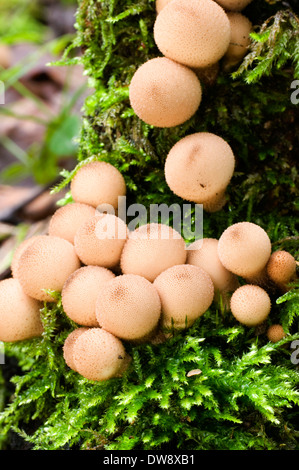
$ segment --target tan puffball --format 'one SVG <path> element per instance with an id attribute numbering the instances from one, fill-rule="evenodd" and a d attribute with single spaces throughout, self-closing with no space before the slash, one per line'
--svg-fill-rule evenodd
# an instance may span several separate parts
<path id="1" fill-rule="evenodd" d="M 200 267 L 206 271 L 210 276 L 214 285 L 215 291 L 225 292 L 226 291 L 235 290 L 239 284 L 236 275 L 227 270 L 220 261 L 218 254 L 218 240 L 211 238 L 203 238 L 194 242 L 188 246 L 187 255 L 187 263 L 196 266 Z"/>
<path id="2" fill-rule="evenodd" d="M 163 327 L 169 328 L 173 326 L 176 329 L 182 329 L 186 327 L 190 327 L 199 317 L 205 313 L 212 303 L 214 295 L 214 287 L 210 275 L 203 269 L 196 266 L 186 264 L 174 266 L 161 273 L 155 280 L 153 284 L 156 288 L 159 294 L 161 300 L 162 312 L 161 322 Z"/>
<path id="3" fill-rule="evenodd" d="M 105 268 L 98 266 L 85 266 L 74 272 L 70 277 L 69 277 L 64 285 L 62 292 L 62 306 L 67 316 L 77 324 L 92 327 L 98 326 L 95 310 L 96 310 L 96 301 L 98 297 L 100 289 L 110 280 L 114 278 L 115 274 L 111 271 Z"/>
<path id="4" fill-rule="evenodd" d="M 151 282 L 143 277 L 133 274 L 125 274 L 116 277 L 107 283 L 100 293 L 97 301 L 96 310 L 96 315 L 100 326 L 114 335 L 122 339 L 130 341 L 141 341 L 154 333 L 158 324 L 161 313 L 161 302 L 157 291 Z"/>
<path id="5" fill-rule="evenodd" d="M 7 342 L 12 342 L 29 339 L 36 337 L 41 336 L 43 332 L 43 328 L 40 315 L 40 309 L 42 308 L 42 304 L 38 301 L 28 296 L 23 290 L 18 280 L 16 279 L 11 278 L 0 281 L 0 341 Z"/>
<path id="6" fill-rule="evenodd" d="M 269 314 L 271 309 L 271 301 L 267 292 L 259 286 L 247 284 L 240 287 L 232 294 L 231 301 L 231 311 L 234 317 L 241 323 L 249 327 L 257 326 L 258 325 L 265 321 Z"/>
<path id="7" fill-rule="evenodd" d="M 45 235 L 36 235 L 22 241 L 15 251 L 12 259 L 11 266 L 12 277 L 17 278 L 18 272 L 19 261 L 23 253 L 37 238 L 41 236 L 43 237 Z"/>
<path id="8" fill-rule="evenodd" d="M 71 190 L 71 194 L 75 202 L 83 203 L 99 209 L 100 212 L 105 212 L 105 207 L 108 203 L 115 211 L 118 207 L 118 198 L 126 195 L 126 186 L 124 178 L 118 169 L 109 163 L 102 161 L 94 161 L 85 165 L 79 169 L 72 180 L 70 190 Z M 102 205 L 104 210 L 98 207 Z"/>
<path id="9" fill-rule="evenodd" d="M 234 155 L 230 146 L 223 138 L 212 133 L 204 132 L 194 133 L 181 139 L 172 147 L 167 156 L 165 163 L 165 176 L 167 184 L 174 194 L 186 200 L 201 203 L 205 206 L 212 200 L 215 202 L 217 198 L 223 198 L 223 194 L 233 175 L 235 164 L 235 160 Z"/>
<path id="10" fill-rule="evenodd" d="M 267 273 L 270 279 L 275 283 L 279 285 L 288 284 L 295 275 L 296 271 L 296 260 L 291 254 L 283 250 L 279 250 L 273 253 L 272 253 L 267 264 Z"/>
<path id="11" fill-rule="evenodd" d="M 61 238 L 48 235 L 39 236 L 39 237 L 31 243 L 29 247 L 25 250 L 20 258 L 17 276 L 25 292 L 30 296 L 38 300 L 52 302 L 56 300 L 43 290 L 61 291 L 65 282 L 70 275 L 80 267 L 80 261 L 72 244 Z"/>
<path id="12" fill-rule="evenodd" d="M 248 18 L 242 14 L 237 12 L 228 12 L 227 15 L 229 19 L 231 27 L 231 37 L 229 46 L 224 56 L 225 61 L 234 65 L 240 61 L 244 57 L 248 51 L 248 47 L 250 44 L 250 34 L 252 30 L 252 24 Z"/>
<path id="13" fill-rule="evenodd" d="M 236 11 L 242 11 L 246 6 L 250 4 L 252 0 L 215 0 L 218 4 L 222 6 L 225 10 Z"/>
<path id="14" fill-rule="evenodd" d="M 58 209 L 53 215 L 50 220 L 49 227 L 49 235 L 56 236 L 65 239 L 74 245 L 74 238 L 76 233 L 82 224 L 96 215 L 96 211 L 95 208 L 89 205 L 80 203 L 71 203 Z"/>
<path id="15" fill-rule="evenodd" d="M 127 242 L 125 243 L 120 262 L 121 269 L 124 274 L 137 274 L 144 277 L 152 282 L 162 272 L 166 269 L 172 266 L 185 263 L 187 255 L 185 242 L 179 233 L 167 225 L 154 223 L 141 226 L 130 233 Z"/>
<path id="16" fill-rule="evenodd" d="M 278 342 L 286 336 L 286 334 L 283 328 L 280 324 L 272 324 L 267 330 L 267 336 L 268 340 L 274 343 Z"/>
<path id="17" fill-rule="evenodd" d="M 96 265 L 108 268 L 113 268 L 119 263 L 124 244 L 128 235 L 128 230 L 124 221 L 115 215 L 109 214 L 99 214 L 98 216 L 94 217 L 82 225 L 76 233 L 74 244 L 76 252 L 81 261 L 86 265 Z"/>
<path id="18" fill-rule="evenodd" d="M 129 93 L 130 103 L 134 111 L 139 118 L 150 125 L 163 128 L 176 126 L 182 124 L 193 116 L 197 110 L 200 104 L 202 96 L 202 90 L 199 80 L 194 72 L 186 67 L 164 57 L 157 57 L 146 62 L 138 68 L 132 78 L 129 89 Z"/>
<path id="19" fill-rule="evenodd" d="M 239 222 L 228 227 L 222 234 L 219 239 L 218 246 L 218 253 L 220 260 L 224 267 L 233 273 L 247 279 L 258 275 L 265 267 L 269 259 L 271 252 L 271 242 L 268 235 L 263 228 L 256 224 L 249 222 Z"/>
<path id="20" fill-rule="evenodd" d="M 79 327 L 72 331 L 67 337 L 64 343 L 63 348 L 63 356 L 66 363 L 70 368 L 76 372 L 77 372 L 75 364 L 73 358 L 73 349 L 76 339 L 83 333 L 89 329 L 85 327 Z"/>
<path id="21" fill-rule="evenodd" d="M 73 346 L 73 359 L 76 371 L 85 378 L 94 381 L 103 381 L 108 380 L 114 377 L 119 376 L 120 372 L 124 372 L 124 362 L 128 363 L 126 351 L 121 341 L 105 330 L 100 328 L 91 328 L 77 336 Z"/>
<path id="22" fill-rule="evenodd" d="M 160 12 L 157 16 L 154 26 L 154 38 L 157 46 L 162 54 L 166 57 L 189 67 L 205 67 L 217 62 L 223 57 L 229 45 L 230 37 L 230 24 L 227 16 L 222 7 L 212 0 L 171 0 Z"/>

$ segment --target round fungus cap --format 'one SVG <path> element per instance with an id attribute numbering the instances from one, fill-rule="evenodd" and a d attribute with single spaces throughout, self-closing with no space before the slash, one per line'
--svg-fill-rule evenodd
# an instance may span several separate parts
<path id="1" fill-rule="evenodd" d="M 167 156 L 165 163 L 165 176 L 167 184 L 174 194 L 186 200 L 204 204 L 218 196 L 220 197 L 225 190 L 231 179 L 234 171 L 235 163 L 234 155 L 230 146 L 223 138 L 212 133 L 204 132 L 189 135 L 181 139 L 172 147 Z"/>
<path id="2" fill-rule="evenodd" d="M 12 342 L 29 339 L 36 337 L 41 336 L 43 332 L 43 328 L 40 315 L 40 309 L 42 308 L 42 304 L 38 301 L 28 296 L 23 290 L 18 280 L 13 278 L 9 278 L 1 281 L 0 284 L 0 341 L 7 342 Z"/>
<path id="3" fill-rule="evenodd" d="M 120 371 L 124 372 L 123 365 L 124 362 L 128 363 L 125 348 L 120 340 L 105 330 L 100 328 L 89 328 L 75 339 L 72 349 L 73 353 L 73 361 L 77 372 L 88 380 L 97 381 L 103 381 L 108 380 L 119 375 Z"/>
<path id="4" fill-rule="evenodd" d="M 128 235 L 128 230 L 124 221 L 115 215 L 109 214 L 99 214 L 83 224 L 76 233 L 74 244 L 76 252 L 83 264 L 88 265 L 96 265 L 108 268 L 114 268 L 119 262 L 123 248 Z"/>
<path id="5" fill-rule="evenodd" d="M 85 222 L 95 216 L 96 212 L 95 208 L 89 205 L 80 203 L 71 203 L 60 208 L 55 212 L 50 220 L 49 227 L 49 235 L 56 236 L 65 239 L 74 245 L 74 238 L 76 233 L 80 227 Z"/>
<path id="6" fill-rule="evenodd" d="M 231 311 L 234 317 L 241 323 L 249 327 L 257 326 L 266 320 L 271 310 L 271 301 L 267 292 L 259 286 L 247 284 L 240 287 L 232 294 L 231 301 Z"/>
<path id="7" fill-rule="evenodd" d="M 181 329 L 190 327 L 199 317 L 205 313 L 212 303 L 214 295 L 214 287 L 210 276 L 205 270 L 197 266 L 185 264 L 186 265 L 179 265 L 169 268 L 160 274 L 155 280 L 153 284 L 156 288 L 159 294 L 161 302 L 162 310 L 161 322 L 163 327 L 170 328 Z"/>
<path id="8" fill-rule="evenodd" d="M 15 251 L 12 259 L 11 266 L 12 277 L 17 278 L 18 274 L 18 271 L 19 261 L 23 253 L 37 238 L 41 236 L 43 237 L 45 235 L 36 235 L 22 241 Z"/>
<path id="9" fill-rule="evenodd" d="M 119 197 L 126 196 L 126 186 L 124 178 L 118 169 L 109 163 L 102 161 L 93 161 L 81 167 L 77 172 L 72 180 L 70 188 L 72 197 L 75 202 L 83 203 L 98 208 L 101 212 L 101 204 L 105 210 L 106 205 L 110 205 L 115 211 L 118 207 Z"/>
<path id="10" fill-rule="evenodd" d="M 114 335 L 124 340 L 133 341 L 142 341 L 150 336 L 156 330 L 161 314 L 161 302 L 157 290 L 150 281 L 138 275 L 130 274 L 125 274 L 116 277 L 107 283 L 100 293 L 97 301 L 96 310 L 97 319 L 100 326 Z"/>
<path id="11" fill-rule="evenodd" d="M 285 337 L 286 337 L 286 334 L 281 324 L 274 324 L 267 328 L 267 336 L 268 340 L 274 343 L 275 343 L 281 340 Z"/>
<path id="12" fill-rule="evenodd" d="M 206 271 L 210 276 L 213 282 L 215 290 L 222 292 L 232 290 L 238 287 L 238 281 L 236 275 L 227 270 L 220 261 L 218 254 L 218 240 L 211 238 L 203 238 L 194 242 L 188 246 L 187 255 L 187 263 L 196 266 L 200 267 Z"/>
<path id="13" fill-rule="evenodd" d="M 98 325 L 95 312 L 96 308 L 96 303 L 100 290 L 107 282 L 115 277 L 114 273 L 106 268 L 98 266 L 93 266 L 85 266 L 80 268 L 69 277 L 64 285 L 62 292 L 62 306 L 67 316 L 77 324 L 92 327 L 97 327 Z"/>
<path id="14" fill-rule="evenodd" d="M 230 37 L 230 24 L 227 16 L 222 7 L 212 0 L 171 0 L 160 12 L 157 16 L 154 26 L 154 39 L 159 50 L 164 56 L 189 67 L 205 67 L 217 62 L 225 53 L 229 45 Z"/>
<path id="15" fill-rule="evenodd" d="M 200 82 L 198 78 L 194 72 L 188 68 L 164 57 L 158 57 L 149 60 L 140 66 L 135 73 L 132 78 L 129 89 L 129 93 L 130 103 L 134 111 L 139 118 L 150 125 L 163 128 L 168 127 L 173 127 L 182 124 L 193 116 L 199 107 L 202 97 L 202 90 Z"/>
<path id="16" fill-rule="evenodd" d="M 279 250 L 273 253 L 272 253 L 270 257 L 266 267 L 268 276 L 274 283 L 279 284 L 285 284 L 289 283 L 291 279 L 295 276 L 296 270 L 296 261 L 294 257 L 288 252 L 283 250 Z"/>
<path id="17" fill-rule="evenodd" d="M 121 269 L 124 274 L 137 274 L 144 277 L 152 282 L 161 272 L 170 267 L 179 264 L 185 264 L 187 255 L 185 241 L 179 233 L 171 227 L 163 224 L 152 223 L 141 226 L 130 233 L 128 239 L 125 244 L 121 257 L 120 264 Z"/>
<path id="18" fill-rule="evenodd" d="M 76 372 L 77 372 L 75 364 L 73 358 L 73 349 L 76 339 L 84 332 L 88 330 L 88 328 L 84 327 L 79 327 L 72 331 L 67 337 L 64 343 L 63 348 L 63 356 L 66 363 L 70 368 Z"/>
<path id="19" fill-rule="evenodd" d="M 242 11 L 246 6 L 250 4 L 252 0 L 215 0 L 218 4 L 222 6 L 225 10 L 234 11 Z"/>
<path id="20" fill-rule="evenodd" d="M 250 222 L 239 222 L 228 227 L 222 234 L 219 239 L 218 248 L 218 253 L 220 260 L 224 267 L 233 273 L 242 277 L 248 279 L 257 275 L 264 269 L 269 259 L 271 252 L 271 242 L 268 235 L 264 229 L 258 225 Z"/>
<path id="21" fill-rule="evenodd" d="M 231 28 L 231 34 L 230 43 L 228 48 L 224 56 L 227 61 L 234 63 L 238 62 L 245 56 L 248 51 L 248 47 L 250 44 L 250 34 L 252 30 L 252 23 L 247 17 L 240 13 L 236 12 L 228 12 L 227 15 L 229 19 Z"/>
<path id="22" fill-rule="evenodd" d="M 30 296 L 38 300 L 51 302 L 56 301 L 50 293 L 44 292 L 47 290 L 61 292 L 64 284 L 68 277 L 81 266 L 80 261 L 76 253 L 73 245 L 69 242 L 61 238 L 48 235 L 39 237 L 31 243 L 29 247 L 25 250 L 20 258 L 17 276 L 25 292 Z"/>

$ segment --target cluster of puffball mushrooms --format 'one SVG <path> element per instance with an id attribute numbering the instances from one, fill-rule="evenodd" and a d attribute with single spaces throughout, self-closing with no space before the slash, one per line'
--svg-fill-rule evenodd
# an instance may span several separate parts
<path id="1" fill-rule="evenodd" d="M 259 225 L 244 221 L 229 226 L 218 239 L 208 238 L 197 240 L 188 246 L 180 234 L 170 227 L 159 223 L 149 223 L 130 231 L 126 222 L 117 215 L 119 198 L 126 195 L 126 183 L 120 171 L 109 163 L 95 160 L 80 167 L 72 180 L 70 190 L 73 202 L 57 209 L 50 221 L 48 234 L 35 236 L 23 241 L 15 251 L 11 265 L 12 277 L 0 282 L 0 342 L 14 342 L 42 336 L 44 330 L 40 312 L 45 302 L 54 303 L 60 301 L 66 315 L 76 326 L 66 339 L 63 348 L 63 357 L 68 367 L 89 380 L 102 381 L 121 376 L 132 361 L 125 348 L 126 343 L 138 344 L 148 342 L 155 344 L 166 341 L 172 331 L 188 328 L 209 309 L 213 302 L 221 299 L 237 321 L 248 327 L 255 327 L 266 322 L 271 310 L 271 302 L 268 290 L 274 286 L 283 292 L 289 289 L 288 285 L 296 276 L 296 259 L 286 251 L 272 252 L 271 242 L 266 232 Z M 240 12 L 251 0 L 157 0 L 157 16 L 154 28 L 154 36 L 157 46 L 164 56 L 150 60 L 136 71 L 130 85 L 130 102 L 138 117 L 147 123 L 159 127 L 171 127 L 183 123 L 195 113 L 201 102 L 202 91 L 199 77 L 222 59 L 234 64 L 246 54 L 251 24 Z M 229 144 L 217 135 L 202 132 L 187 136 L 175 144 L 167 156 L 165 164 L 165 178 L 172 192 L 182 198 L 200 204 L 209 212 L 220 210 L 225 202 L 225 191 L 234 171 L 235 158 Z M 286 336 L 281 325 L 271 324 L 267 330 L 268 340 L 275 342 Z M 115 210 L 114 214 L 98 210 L 107 204 Z M 239 277 L 245 282 L 242 286 Z"/>
<path id="2" fill-rule="evenodd" d="M 235 65 L 244 57 L 248 50 L 252 25 L 249 19 L 240 12 L 252 0 L 157 0 L 156 5 L 157 16 L 154 25 L 154 40 L 163 57 L 156 57 L 147 61 L 138 68 L 132 78 L 129 89 L 130 103 L 137 116 L 147 124 L 162 128 L 177 126 L 188 120 L 198 111 L 202 98 L 202 87 L 201 82 L 218 73 L 220 59 L 225 69 Z M 165 172 L 166 182 L 174 194 L 186 200 L 202 204 L 206 211 L 211 212 L 220 210 L 226 202 L 225 191 L 233 175 L 235 164 L 234 155 L 228 143 L 221 137 L 211 133 L 198 132 L 181 139 L 170 151 L 165 164 Z M 200 181 L 196 178 L 198 174 L 202 175 Z M 200 152 L 201 158 L 195 158 Z"/>
<path id="3" fill-rule="evenodd" d="M 251 328 L 266 321 L 271 309 L 271 301 L 266 289 L 261 287 L 273 282 L 283 291 L 288 288 L 287 284 L 296 274 L 296 262 L 292 255 L 284 251 L 271 252 L 271 242 L 265 230 L 252 222 L 242 222 L 229 226 L 218 239 L 206 238 L 195 241 L 188 246 L 180 234 L 166 224 L 148 223 L 130 231 L 125 221 L 114 214 L 97 210 L 100 205 L 110 204 L 117 210 L 118 197 L 126 195 L 126 186 L 122 173 L 109 163 L 94 160 L 79 168 L 70 185 L 73 202 L 57 209 L 50 220 L 48 234 L 34 236 L 22 242 L 14 253 L 11 266 L 12 276 L 0 282 L 0 342 L 14 342 L 44 335 L 40 311 L 45 302 L 61 302 L 65 314 L 76 326 L 66 339 L 63 348 L 63 355 L 66 365 L 88 380 L 101 381 L 120 376 L 125 372 L 132 359 L 125 350 L 125 343 L 138 344 L 146 342 L 157 344 L 167 340 L 174 331 L 188 328 L 207 311 L 213 302 L 221 295 L 237 321 Z M 268 335 L 272 342 L 281 336 L 281 326 L 271 325 Z M 241 286 L 238 277 L 242 278 L 248 283 Z"/>

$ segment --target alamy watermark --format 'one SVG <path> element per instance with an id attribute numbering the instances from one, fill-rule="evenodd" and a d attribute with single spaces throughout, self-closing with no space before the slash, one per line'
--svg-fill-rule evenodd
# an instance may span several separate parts
<path id="1" fill-rule="evenodd" d="M 299 104 L 299 80 L 295 80 L 291 83 L 291 87 L 289 88 L 296 90 L 291 93 L 291 103 L 295 105 Z"/>

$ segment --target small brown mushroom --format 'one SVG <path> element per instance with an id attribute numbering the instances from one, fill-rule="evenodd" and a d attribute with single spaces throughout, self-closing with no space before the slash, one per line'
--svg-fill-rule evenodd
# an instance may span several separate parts
<path id="1" fill-rule="evenodd" d="M 250 34 L 252 30 L 252 23 L 247 17 L 240 13 L 236 12 L 226 12 L 229 19 L 231 28 L 231 37 L 229 46 L 223 58 L 225 70 L 229 70 L 232 66 L 233 67 L 241 61 L 244 57 L 248 51 L 248 48 L 250 44 Z"/>
<path id="2" fill-rule="evenodd" d="M 95 208 L 89 205 L 80 203 L 71 203 L 58 209 L 53 215 L 50 220 L 49 227 L 49 235 L 56 236 L 65 239 L 74 245 L 74 238 L 76 233 L 82 224 L 96 215 L 96 211 Z"/>
<path id="3" fill-rule="evenodd" d="M 291 280 L 295 279 L 296 273 L 296 260 L 291 254 L 284 250 L 279 250 L 272 253 L 267 264 L 266 269 L 268 275 L 271 281 L 275 283 L 281 290 L 286 292 L 288 289 L 288 285 Z"/>
<path id="4" fill-rule="evenodd" d="M 234 317 L 241 323 L 249 327 L 253 327 L 262 324 L 267 318 L 271 309 L 271 301 L 267 292 L 259 286 L 247 284 L 240 287 L 232 294 L 231 301 L 231 311 Z"/>
<path id="5" fill-rule="evenodd" d="M 281 324 L 274 324 L 270 326 L 269 326 L 266 333 L 267 335 L 268 340 L 274 343 L 275 343 L 283 339 L 286 335 L 286 334 Z"/>

